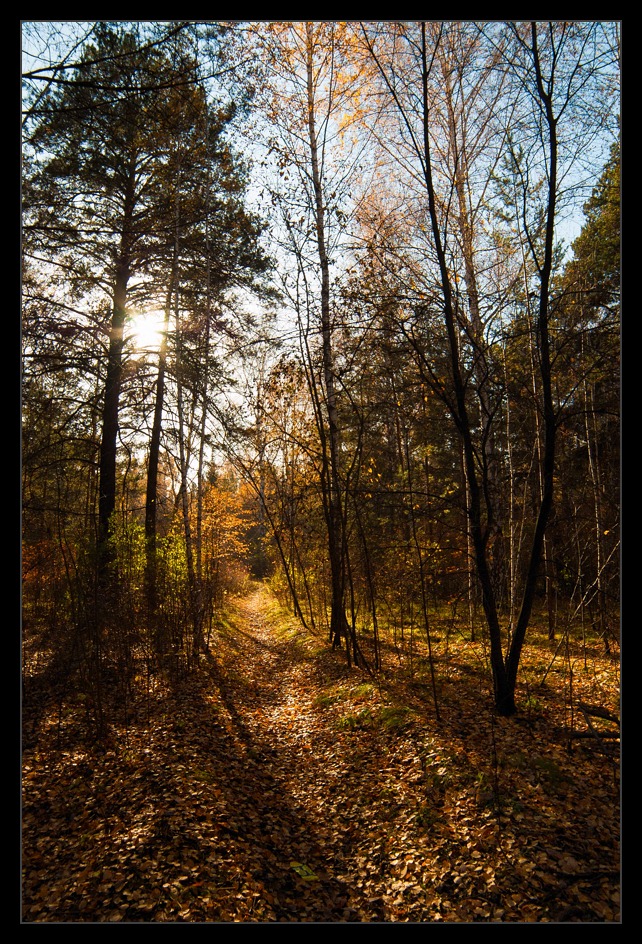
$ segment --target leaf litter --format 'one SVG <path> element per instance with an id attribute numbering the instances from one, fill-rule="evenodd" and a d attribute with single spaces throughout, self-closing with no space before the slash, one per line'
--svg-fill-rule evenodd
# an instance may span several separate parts
<path id="1" fill-rule="evenodd" d="M 30 706 L 24 705 L 22 889 L 23 922 L 150 922 L 154 923 L 385 922 L 432 923 L 619 922 L 619 746 L 569 738 L 569 699 L 562 681 L 555 688 L 552 672 L 533 698 L 523 687 L 518 694 L 529 710 L 510 720 L 494 715 L 482 673 L 470 673 L 469 644 L 450 643 L 437 668 L 440 720 L 414 665 L 411 672 L 390 650 L 387 670 L 375 677 L 345 665 L 341 652 L 332 651 L 287 616 L 264 587 L 234 601 L 234 611 L 193 674 L 174 685 L 160 675 L 125 724 L 112 723 L 112 740 L 97 745 L 82 735 L 82 706 L 42 711 L 37 736 L 30 737 Z M 595 652 L 573 675 L 575 698 L 600 698 L 606 708 L 617 711 L 618 667 L 616 660 Z M 551 654 L 532 645 L 524 654 L 525 676 L 544 675 Z"/>

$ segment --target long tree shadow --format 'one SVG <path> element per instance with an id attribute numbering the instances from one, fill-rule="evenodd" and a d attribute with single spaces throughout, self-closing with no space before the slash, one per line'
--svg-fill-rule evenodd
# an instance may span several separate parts
<path id="1" fill-rule="evenodd" d="M 349 818 L 354 834 L 338 825 L 329 844 L 322 795 L 318 791 L 306 808 L 305 790 L 297 795 L 296 773 L 305 762 L 278 720 L 266 721 L 272 709 L 283 705 L 293 665 L 305 657 L 315 678 L 329 668 L 348 674 L 339 652 L 315 659 L 295 635 L 263 639 L 259 626 L 239 615 L 217 654 L 208 653 L 190 677 L 174 680 L 149 730 L 149 750 L 137 747 L 126 766 L 122 754 L 116 764 L 89 756 L 81 766 L 71 755 L 61 759 L 54 789 L 49 781 L 36 814 L 52 823 L 37 834 L 58 872 L 68 875 L 56 920 L 100 920 L 109 909 L 124 909 L 128 921 L 385 921 L 384 905 L 363 908 L 358 890 L 332 876 L 343 871 L 343 858 L 354 861 L 359 853 L 360 832 L 378 813 L 367 806 Z M 438 731 L 417 703 L 416 749 L 424 759 L 423 816 L 427 821 L 458 816 L 459 802 L 477 786 L 502 816 L 508 814 L 517 833 L 530 843 L 533 835 L 582 861 L 583 841 L 578 822 L 551 819 L 547 814 L 568 804 L 581 813 L 586 769 L 574 771 L 572 759 L 565 757 L 563 731 L 553 753 L 546 707 L 555 707 L 558 717 L 562 691 L 541 691 L 541 708 L 496 730 L 488 704 L 488 724 L 479 726 L 480 696 L 474 675 L 463 672 L 443 692 L 444 717 Z M 355 739 L 385 740 L 386 734 L 368 728 L 354 732 L 355 744 L 344 743 L 340 778 L 346 796 L 360 788 L 361 760 Z M 406 706 L 409 690 L 398 679 L 387 694 Z M 76 842 L 64 843 L 64 829 L 83 834 L 83 856 Z M 308 881 L 292 868 L 292 862 L 305 864 L 317 877 Z M 595 847 L 611 862 L 614 851 L 600 840 Z M 370 799 L 384 787 L 373 770 Z M 496 751 L 499 763 L 496 789 L 491 761 Z M 36 876 L 29 884 L 31 900 L 38 899 Z M 394 832 L 394 810 L 389 805 L 386 821 Z M 93 915 L 87 912 L 87 897 L 98 903 Z M 323 763 L 321 753 L 309 763 Z M 36 873 L 43 865 L 28 865 Z"/>
<path id="2" fill-rule="evenodd" d="M 285 789 L 283 777 L 278 776 L 279 764 L 284 762 L 266 730 L 264 736 L 248 725 L 242 708 L 265 709 L 279 699 L 277 678 L 286 670 L 292 655 L 288 655 L 287 644 L 268 646 L 249 632 L 244 633 L 246 644 L 269 650 L 273 660 L 271 677 L 259 680 L 246 679 L 240 671 L 231 676 L 209 652 L 203 665 L 220 698 L 220 708 L 215 709 L 207 698 L 207 689 L 188 684 L 179 695 L 181 710 L 200 734 L 183 760 L 188 767 L 189 775 L 198 782 L 202 805 L 208 806 L 213 829 L 206 841 L 200 834 L 199 822 L 190 825 L 189 817 L 181 826 L 183 844 L 191 844 L 199 861 L 207 861 L 205 885 L 226 888 L 226 862 L 244 861 L 244 872 L 257 893 L 270 903 L 275 920 L 333 921 L 360 918 L 349 910 L 350 890 L 330 874 L 328 856 L 316 834 L 315 820 Z M 159 810 L 153 838 L 162 841 L 167 831 L 167 817 Z M 317 878 L 302 878 L 291 864 L 303 863 Z M 176 759 L 168 745 L 168 762 Z"/>

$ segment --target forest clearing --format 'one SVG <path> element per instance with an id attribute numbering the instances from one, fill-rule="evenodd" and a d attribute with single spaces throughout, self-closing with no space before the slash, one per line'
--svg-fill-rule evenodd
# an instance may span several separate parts
<path id="1" fill-rule="evenodd" d="M 437 722 L 429 697 L 425 656 L 391 645 L 385 659 L 391 668 L 374 679 L 362 670 L 348 669 L 344 659 L 288 615 L 264 586 L 257 586 L 237 598 L 195 673 L 172 688 L 162 676 L 151 679 L 147 693 L 114 710 L 111 738 L 99 747 L 88 734 L 87 705 L 71 692 L 56 701 L 39 692 L 25 716 L 24 921 L 273 922 L 613 922 L 619 920 L 619 744 L 599 737 L 572 738 L 587 731 L 578 704 L 583 701 L 618 713 L 619 659 L 593 644 L 556 654 L 545 637 L 532 643 L 525 654 L 526 709 L 520 718 L 495 717 L 481 664 L 484 653 L 443 622 L 436 657 L 441 721 Z"/>
<path id="2" fill-rule="evenodd" d="M 21 547 L 22 921 L 26 923 L 619 923 L 620 808 L 621 25 L 619 21 L 27 21 L 22 22 L 21 281 Z"/>

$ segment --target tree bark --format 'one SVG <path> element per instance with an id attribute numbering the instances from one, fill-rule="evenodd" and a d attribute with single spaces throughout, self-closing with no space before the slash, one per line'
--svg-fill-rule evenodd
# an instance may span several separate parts
<path id="1" fill-rule="evenodd" d="M 159 352 L 159 362 L 155 396 L 154 411 L 149 449 L 146 489 L 145 518 L 146 553 L 146 574 L 148 605 L 153 614 L 156 608 L 156 576 L 158 489 L 158 474 L 160 454 L 160 444 L 164 403 L 167 349 L 171 301 L 171 285 L 167 297 L 165 309 L 164 331 Z"/>
<path id="2" fill-rule="evenodd" d="M 102 427 L 99 466 L 99 521 L 98 540 L 101 562 L 106 563 L 106 543 L 109 536 L 111 520 L 116 504 L 116 467 L 119 405 L 123 371 L 122 360 L 127 291 L 130 274 L 128 252 L 124 246 L 117 267 L 113 303 L 113 310 L 110 334 L 102 418 Z"/>
<path id="3" fill-rule="evenodd" d="M 345 554 L 341 487 L 339 470 L 340 434 L 335 389 L 334 355 L 332 340 L 329 263 L 327 254 L 322 180 L 319 164 L 319 152 L 315 120 L 312 24 L 306 23 L 308 130 L 314 200 L 314 212 L 321 281 L 321 316 L 323 367 L 328 433 L 329 456 L 323 457 L 328 463 L 328 524 L 329 556 L 332 589 L 330 633 L 333 646 L 339 646 L 343 635 L 347 638 L 348 624 L 345 612 Z"/>

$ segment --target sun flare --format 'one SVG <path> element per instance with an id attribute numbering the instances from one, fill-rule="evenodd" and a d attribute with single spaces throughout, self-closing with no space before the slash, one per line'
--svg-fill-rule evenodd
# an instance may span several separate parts
<path id="1" fill-rule="evenodd" d="M 156 351 L 160 349 L 165 329 L 165 319 L 163 311 L 152 311 L 136 314 L 130 320 L 128 326 L 128 339 L 132 347 L 140 351 Z"/>

